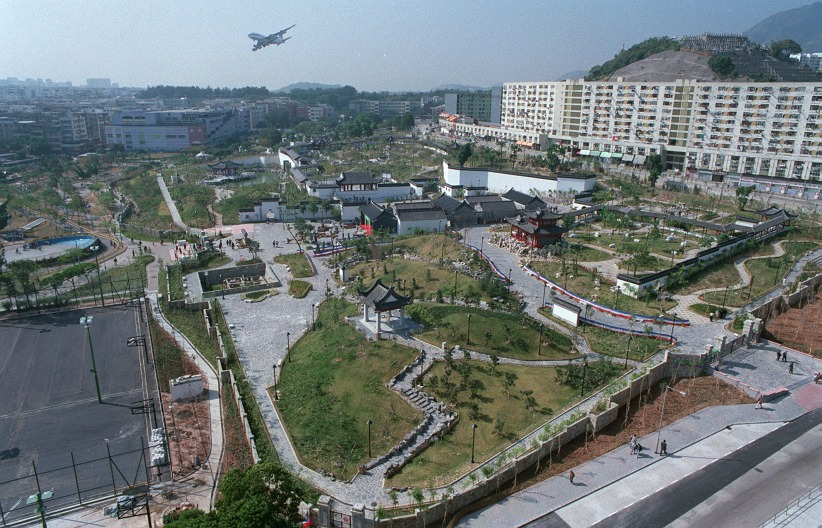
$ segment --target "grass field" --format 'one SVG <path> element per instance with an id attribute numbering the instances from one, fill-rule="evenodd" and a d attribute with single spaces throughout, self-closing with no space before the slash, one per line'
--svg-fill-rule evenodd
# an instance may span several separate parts
<path id="1" fill-rule="evenodd" d="M 274 262 L 288 266 L 293 277 L 296 278 L 305 278 L 314 276 L 314 272 L 305 254 L 303 253 L 293 253 L 291 254 L 287 254 L 279 255 L 274 258 Z"/>
<path id="2" fill-rule="evenodd" d="M 458 360 L 451 369 L 443 362 L 436 363 L 426 375 L 426 390 L 436 395 L 437 399 L 452 404 L 461 415 L 453 430 L 414 459 L 396 475 L 386 481 L 386 486 L 414 486 L 423 487 L 444 485 L 471 469 L 472 424 L 477 423 L 475 443 L 475 460 L 479 463 L 486 460 L 510 444 L 517 438 L 533 430 L 571 402 L 578 395 L 578 391 L 557 382 L 555 368 L 499 365 L 494 370 L 490 364 L 473 361 Z M 476 409 L 471 409 L 472 401 L 477 405 Z M 446 375 L 450 379 L 447 387 L 445 381 Z"/>
<path id="3" fill-rule="evenodd" d="M 574 293 L 605 306 L 640 315 L 655 316 L 675 306 L 677 302 L 658 300 L 639 300 L 624 294 L 618 294 L 610 289 L 613 284 L 598 274 L 579 266 L 575 272 L 573 264 L 567 261 L 564 274 L 561 260 L 551 262 L 533 262 L 531 267 L 547 278 Z M 546 297 L 546 302 L 550 301 Z"/>
<path id="4" fill-rule="evenodd" d="M 279 385 L 280 397 L 279 406 L 286 426 L 302 461 L 310 467 L 334 473 L 338 478 L 351 478 L 359 465 L 368 461 L 367 420 L 372 420 L 372 454 L 376 456 L 389 450 L 421 421 L 423 415 L 383 385 L 416 357 L 417 352 L 398 345 L 393 341 L 368 342 L 344 321 L 344 317 L 357 314 L 357 306 L 333 298 L 320 305 L 316 330 L 309 332 L 291 347 L 291 362 L 283 363 Z"/>
<path id="5" fill-rule="evenodd" d="M 540 313 L 549 318 L 575 330 L 586 340 L 593 351 L 617 359 L 624 359 L 627 352 L 629 359 L 639 361 L 646 360 L 658 352 L 670 346 L 667 342 L 643 336 L 635 336 L 631 338 L 627 335 L 592 326 L 586 325 L 576 328 L 572 327 L 563 321 L 553 317 L 550 311 L 541 309 Z M 671 326 L 663 326 L 661 331 L 657 325 L 648 325 L 653 332 L 662 333 L 670 332 Z M 646 326 L 636 324 L 635 330 L 642 331 Z M 676 329 L 674 329 L 674 337 L 676 337 Z"/>
<path id="6" fill-rule="evenodd" d="M 498 356 L 535 360 L 570 359 L 581 357 L 576 351 L 570 338 L 547 327 L 543 327 L 541 354 L 539 345 L 540 333 L 540 325 L 534 320 L 524 315 L 515 315 L 461 306 L 441 305 L 422 303 L 413 306 L 408 312 L 426 326 L 426 330 L 414 336 L 439 347 L 444 340 L 451 346 L 459 344 L 461 348 Z M 469 336 L 468 319 L 469 313 L 471 317 L 471 343 L 466 342 Z"/>
<path id="7" fill-rule="evenodd" d="M 308 282 L 296 279 L 289 282 L 289 294 L 293 297 L 298 299 L 300 298 L 304 298 L 312 288 L 312 285 Z"/>

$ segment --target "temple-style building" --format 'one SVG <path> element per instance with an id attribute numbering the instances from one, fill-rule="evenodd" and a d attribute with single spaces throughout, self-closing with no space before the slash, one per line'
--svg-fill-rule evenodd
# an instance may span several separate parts
<path id="1" fill-rule="evenodd" d="M 243 166 L 243 164 L 232 161 L 222 161 L 208 165 L 212 172 L 212 176 L 237 176 L 240 172 Z"/>
<path id="2" fill-rule="evenodd" d="M 557 222 L 561 219 L 562 215 L 541 209 L 533 211 L 524 211 L 517 216 L 506 219 L 509 224 L 512 237 L 532 248 L 539 248 L 560 242 L 563 234 L 569 229 L 557 226 Z"/>
<path id="3" fill-rule="evenodd" d="M 411 299 L 395 292 L 393 286 L 386 287 L 378 278 L 375 283 L 366 291 L 361 296 L 363 307 L 363 322 L 366 326 L 370 326 L 374 323 L 371 319 L 372 313 L 376 315 L 376 329 L 375 334 L 379 340 L 383 319 L 387 323 L 391 323 L 391 329 L 396 330 L 406 326 L 405 310 L 405 306 L 411 304 Z M 392 323 L 392 315 L 395 310 L 399 310 L 399 317 Z"/>

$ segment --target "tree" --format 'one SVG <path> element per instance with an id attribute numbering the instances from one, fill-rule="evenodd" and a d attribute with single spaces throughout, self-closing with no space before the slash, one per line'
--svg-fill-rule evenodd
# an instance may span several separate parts
<path id="1" fill-rule="evenodd" d="M 457 153 L 457 160 L 462 168 L 466 162 L 470 159 L 473 153 L 472 147 L 470 143 L 464 143 L 459 149 Z"/>
<path id="2" fill-rule="evenodd" d="M 736 188 L 736 194 L 737 200 L 740 210 L 744 210 L 745 207 L 749 201 L 751 193 L 755 190 L 755 186 L 741 186 Z"/>
<path id="3" fill-rule="evenodd" d="M 170 528 L 210 528 L 220 526 L 230 527 L 251 526 L 277 528 L 293 527 L 300 519 L 298 508 L 301 498 L 297 482 L 280 464 L 268 461 L 242 470 L 234 469 L 225 474 L 220 483 L 221 498 L 215 505 L 215 510 L 209 513 L 189 513 L 175 521 L 164 525 Z"/>
<path id="4" fill-rule="evenodd" d="M 772 42 L 770 46 L 770 52 L 772 56 L 784 60 L 788 58 L 792 54 L 797 54 L 802 52 L 802 46 L 792 39 L 781 40 Z"/>
<path id="5" fill-rule="evenodd" d="M 661 155 L 657 154 L 653 154 L 648 157 L 649 179 L 651 187 L 655 187 L 657 180 L 664 170 L 664 165 L 663 160 Z"/>
<path id="6" fill-rule="evenodd" d="M 720 76 L 725 77 L 729 76 L 735 71 L 735 66 L 731 58 L 726 56 L 716 56 L 716 55 L 709 58 L 708 63 L 709 68 Z"/>

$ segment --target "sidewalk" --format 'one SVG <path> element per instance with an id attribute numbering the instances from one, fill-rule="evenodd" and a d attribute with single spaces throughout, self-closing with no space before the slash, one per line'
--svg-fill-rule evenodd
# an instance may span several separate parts
<path id="1" fill-rule="evenodd" d="M 598 516 L 606 516 L 647 495 L 708 465 L 717 459 L 765 435 L 807 412 L 793 397 L 786 396 L 765 405 L 765 410 L 756 410 L 753 405 L 739 405 L 707 408 L 663 428 L 659 438 L 668 440 L 670 458 L 661 458 L 653 453 L 657 438 L 656 432 L 639 438 L 639 443 L 647 449 L 638 457 L 630 455 L 627 445 L 573 468 L 577 478 L 572 486 L 566 475 L 557 475 L 463 518 L 456 526 L 474 528 L 500 526 L 519 526 L 574 503 L 575 507 L 564 510 L 568 518 L 564 520 L 572 526 L 579 525 L 571 521 L 584 511 L 588 522 Z M 600 490 L 620 480 L 620 498 L 615 502 L 614 487 L 605 492 Z M 689 458 L 687 463 L 677 460 L 690 453 L 695 456 L 710 454 L 702 458 Z M 637 485 L 639 481 L 654 483 L 651 487 Z M 822 386 L 816 387 L 822 392 Z"/>

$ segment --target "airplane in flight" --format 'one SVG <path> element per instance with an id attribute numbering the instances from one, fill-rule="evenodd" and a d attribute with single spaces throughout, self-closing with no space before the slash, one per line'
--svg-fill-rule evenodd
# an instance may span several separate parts
<path id="1" fill-rule="evenodd" d="M 258 33 L 251 33 L 247 36 L 256 42 L 251 51 L 255 51 L 272 44 L 281 45 L 292 37 L 283 38 L 283 35 L 289 30 L 296 26 L 292 24 L 292 26 L 267 36 L 262 35 Z"/>

